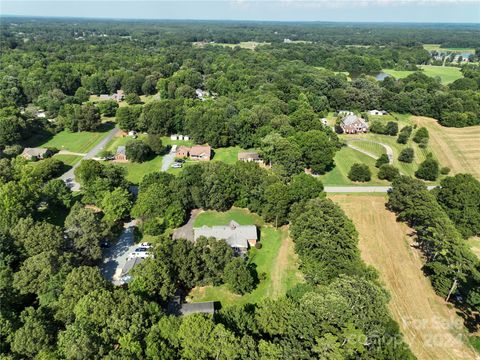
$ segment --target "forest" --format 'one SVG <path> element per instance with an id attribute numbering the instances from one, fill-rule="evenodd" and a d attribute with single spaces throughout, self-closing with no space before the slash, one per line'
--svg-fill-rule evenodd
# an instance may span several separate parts
<path id="1" fill-rule="evenodd" d="M 359 24 L 347 28 L 337 24 L 317 24 L 115 21 L 2 18 L 0 42 L 0 337 L 0 355 L 6 359 L 178 359 L 415 359 L 388 310 L 389 296 L 375 271 L 360 259 L 357 230 L 338 205 L 327 199 L 322 182 L 304 171 L 322 175 L 335 167 L 334 158 L 343 145 L 337 133 L 321 119 L 344 108 L 362 114 L 371 109 L 433 117 L 443 126 L 466 127 L 480 124 L 480 70 L 478 64 L 461 65 L 462 78 L 447 85 L 423 73 L 419 67 L 431 58 L 423 43 L 480 48 L 479 26 L 415 26 Z M 398 175 L 383 159 L 382 176 L 394 181 L 387 207 L 416 231 L 420 247 L 427 260 L 424 270 L 436 291 L 464 312 L 475 328 L 480 304 L 480 262 L 464 244 L 466 238 L 480 235 L 480 182 L 467 174 L 443 178 L 440 189 L 429 192 L 421 181 Z M 221 308 L 212 316 L 200 314 L 177 316 L 170 309 L 175 299 L 197 286 L 227 284 L 236 295 L 250 292 L 258 283 L 260 276 L 245 257 L 235 257 L 226 242 L 204 237 L 195 243 L 182 239 L 172 240 L 171 231 L 186 222 L 192 209 L 228 210 L 233 206 L 250 209 L 273 227 L 288 226 L 305 281 L 278 299 L 264 299 L 258 303 Z M 158 171 L 145 176 L 134 193 L 123 166 L 85 159 L 73 171 L 82 191 L 73 193 L 60 177 L 66 165 L 54 157 L 30 162 L 19 156 L 26 144 L 38 138 L 48 138 L 60 132 L 94 132 L 113 122 L 122 130 L 148 134 L 146 140 L 136 140 L 127 149 L 128 155 L 140 163 L 152 153 L 164 154 L 167 148 L 160 137 L 178 133 L 188 134 L 195 143 L 221 148 L 232 146 L 259 149 L 269 168 L 250 163 L 207 162 L 186 167 L 176 175 Z M 119 288 L 106 281 L 100 271 L 103 242 L 117 239 L 127 219 L 139 219 L 138 236 L 155 240 L 152 256 L 133 269 L 133 281 Z M 385 68 L 416 71 L 405 78 L 377 80 L 374 76 Z M 121 90 L 126 94 L 124 102 L 92 100 Z M 253 49 L 223 46 L 219 43 L 238 44 L 243 41 L 266 43 Z M 399 130 L 394 122 L 376 130 L 395 136 Z M 413 134 L 411 129 L 400 129 L 399 143 Z M 207 95 L 200 99 L 197 90 Z"/>

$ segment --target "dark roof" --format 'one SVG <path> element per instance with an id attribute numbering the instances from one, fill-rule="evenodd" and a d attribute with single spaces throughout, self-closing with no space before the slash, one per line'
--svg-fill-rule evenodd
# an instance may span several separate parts
<path id="1" fill-rule="evenodd" d="M 181 307 L 180 312 L 182 315 L 186 315 L 196 313 L 202 313 L 213 314 L 215 310 L 214 304 L 213 300 L 209 302 L 189 303 L 184 303 Z"/>

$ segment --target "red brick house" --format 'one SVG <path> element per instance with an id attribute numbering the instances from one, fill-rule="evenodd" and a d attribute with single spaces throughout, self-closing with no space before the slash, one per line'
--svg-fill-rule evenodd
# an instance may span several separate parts
<path id="1" fill-rule="evenodd" d="M 366 133 L 368 129 L 368 125 L 364 119 L 358 116 L 354 115 L 346 115 L 342 120 L 340 124 L 340 126 L 344 133 L 348 134 L 365 133 Z"/>

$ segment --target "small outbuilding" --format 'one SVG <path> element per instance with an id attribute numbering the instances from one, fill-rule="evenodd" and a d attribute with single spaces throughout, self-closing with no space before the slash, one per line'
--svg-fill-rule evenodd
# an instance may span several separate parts
<path id="1" fill-rule="evenodd" d="M 237 156 L 238 161 L 248 162 L 252 162 L 261 163 L 262 161 L 259 154 L 256 152 L 239 152 Z"/>
<path id="2" fill-rule="evenodd" d="M 213 314 L 214 314 L 215 310 L 215 304 L 212 300 L 208 302 L 190 303 L 185 303 L 181 305 L 180 312 L 183 315 L 187 315 L 196 313 Z"/>
<path id="3" fill-rule="evenodd" d="M 124 146 L 118 146 L 115 156 L 115 160 L 120 161 L 127 161 L 126 151 L 126 147 Z"/>

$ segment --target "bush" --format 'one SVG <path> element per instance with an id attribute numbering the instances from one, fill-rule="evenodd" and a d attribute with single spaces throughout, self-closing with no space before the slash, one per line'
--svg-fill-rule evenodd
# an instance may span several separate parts
<path id="1" fill-rule="evenodd" d="M 224 271 L 224 280 L 227 284 L 230 290 L 238 294 L 242 295 L 250 292 L 254 289 L 255 285 L 255 279 L 252 273 L 252 271 L 247 265 L 243 259 L 239 257 L 235 258 L 226 265 Z"/>
<path id="2" fill-rule="evenodd" d="M 451 169 L 448 167 L 443 167 L 440 169 L 440 173 L 443 175 L 448 175 L 450 173 Z"/>
<path id="3" fill-rule="evenodd" d="M 356 163 L 354 164 L 353 164 L 349 172 L 348 177 L 351 181 L 367 182 L 371 180 L 371 172 L 368 166 L 364 164 Z"/>
<path id="4" fill-rule="evenodd" d="M 144 142 L 148 145 L 152 152 L 158 155 L 162 154 L 165 152 L 166 148 L 163 144 L 161 138 L 161 136 L 156 134 L 149 134 Z"/>
<path id="5" fill-rule="evenodd" d="M 134 93 L 130 93 L 125 96 L 125 101 L 130 105 L 137 104 L 141 104 L 142 102 L 138 94 Z"/>
<path id="6" fill-rule="evenodd" d="M 429 135 L 428 130 L 424 127 L 420 127 L 416 132 L 413 138 L 413 141 L 419 144 L 424 143 L 428 143 Z"/>
<path id="7" fill-rule="evenodd" d="M 401 174 L 400 173 L 398 169 L 391 165 L 385 164 L 380 167 L 378 174 L 378 178 L 382 180 L 385 180 L 392 181 L 397 177 Z"/>
<path id="8" fill-rule="evenodd" d="M 126 144 L 126 153 L 127 159 L 132 161 L 135 162 L 142 162 L 146 161 L 149 157 L 151 153 L 149 146 L 144 143 L 144 142 L 140 140 L 135 140 L 137 141 L 132 141 Z"/>
<path id="9" fill-rule="evenodd" d="M 116 101 L 112 100 L 106 100 L 104 101 L 98 101 L 96 105 L 100 112 L 100 114 L 108 117 L 112 117 L 115 116 L 117 108 L 118 108 L 118 104 Z"/>
<path id="10" fill-rule="evenodd" d="M 389 164 L 389 159 L 387 155 L 388 154 L 382 154 L 376 161 L 375 167 L 380 168 L 382 165 Z"/>
<path id="11" fill-rule="evenodd" d="M 414 159 L 414 152 L 413 148 L 406 148 L 402 150 L 399 155 L 398 160 L 405 163 L 412 163 Z"/>
<path id="12" fill-rule="evenodd" d="M 399 135 L 397 139 L 397 143 L 403 144 L 407 144 L 409 137 L 410 137 L 413 130 L 411 126 L 406 126 L 402 128 Z"/>
<path id="13" fill-rule="evenodd" d="M 398 132 L 398 123 L 391 121 L 389 122 L 388 122 L 385 128 L 385 134 L 388 135 L 392 136 L 396 136 Z"/>
<path id="14" fill-rule="evenodd" d="M 262 247 L 262 243 L 258 242 L 255 244 L 255 248 L 257 249 L 261 249 Z"/>
<path id="15" fill-rule="evenodd" d="M 417 178 L 429 181 L 434 181 L 438 178 L 439 174 L 439 165 L 438 161 L 429 156 L 425 161 L 421 163 L 418 169 L 415 173 L 415 175 Z"/>

